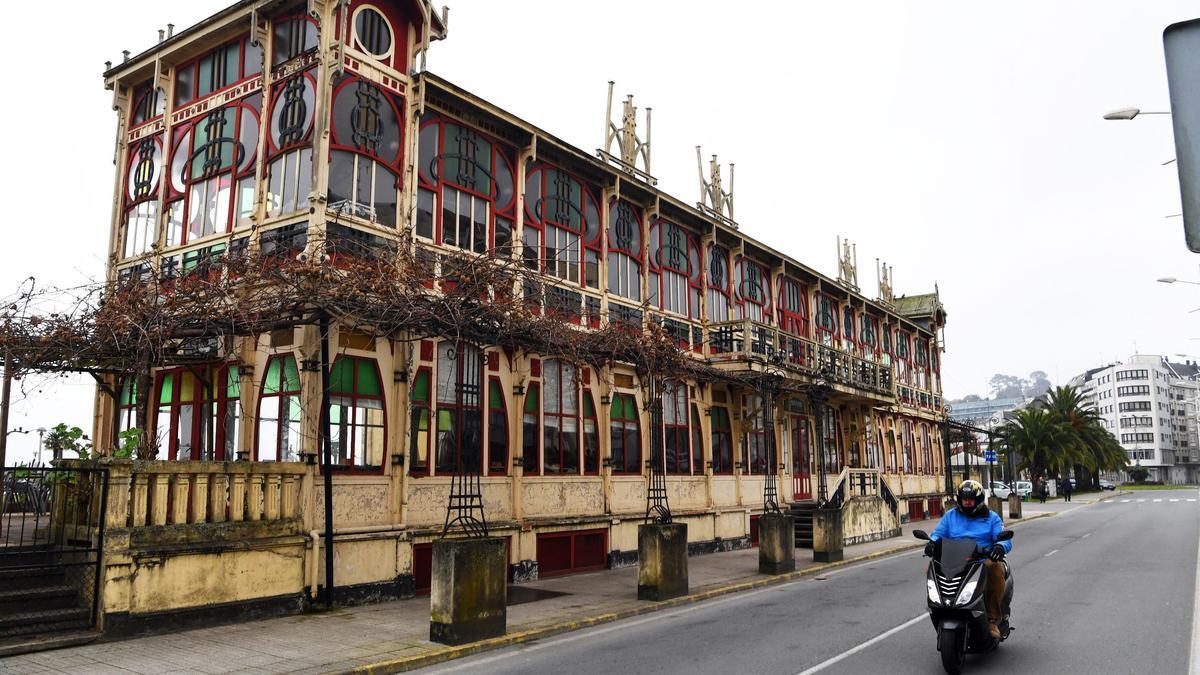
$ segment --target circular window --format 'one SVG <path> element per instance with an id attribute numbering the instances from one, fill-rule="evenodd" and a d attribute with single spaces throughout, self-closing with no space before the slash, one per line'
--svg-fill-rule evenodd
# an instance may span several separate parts
<path id="1" fill-rule="evenodd" d="M 390 54 L 392 46 L 392 37 L 391 30 L 384 16 L 378 11 L 369 7 L 362 7 L 355 17 L 355 39 L 359 47 L 367 53 L 377 57 L 384 57 Z"/>

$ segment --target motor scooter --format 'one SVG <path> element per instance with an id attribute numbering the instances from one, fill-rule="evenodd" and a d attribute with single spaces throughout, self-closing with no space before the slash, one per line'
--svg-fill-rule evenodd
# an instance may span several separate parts
<path id="1" fill-rule="evenodd" d="M 1007 639 L 1012 629 L 1009 622 L 1011 601 L 1013 594 L 1013 579 L 1006 560 L 1002 562 L 1005 573 L 1005 588 L 1002 605 L 1002 619 L 998 626 L 1001 638 L 993 639 L 990 634 L 985 602 L 987 576 L 984 572 L 985 553 L 972 538 L 945 538 L 938 541 L 938 550 L 929 564 L 927 572 L 927 601 L 930 618 L 937 632 L 937 645 L 945 671 L 951 675 L 957 675 L 962 671 L 967 653 L 986 653 L 998 647 L 999 643 Z M 1012 530 L 1003 530 L 997 538 L 997 542 L 1013 539 Z M 931 539 L 924 530 L 914 530 L 913 537 L 927 541 Z"/>

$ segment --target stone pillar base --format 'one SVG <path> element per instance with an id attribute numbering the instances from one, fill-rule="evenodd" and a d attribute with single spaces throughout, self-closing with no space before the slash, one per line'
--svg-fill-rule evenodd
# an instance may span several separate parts
<path id="1" fill-rule="evenodd" d="M 1011 493 L 1008 498 L 1009 518 L 1012 519 L 1020 519 L 1022 516 L 1022 502 L 1019 495 L 1015 493 Z"/>
<path id="2" fill-rule="evenodd" d="M 793 516 L 767 512 L 758 519 L 759 537 L 759 573 L 775 575 L 794 571 L 796 567 L 795 558 L 795 528 Z"/>
<path id="3" fill-rule="evenodd" d="M 504 635 L 506 631 L 506 548 L 504 539 L 498 538 L 437 540 L 433 543 L 430 612 L 430 640 L 441 644 L 457 645 Z"/>
<path id="4" fill-rule="evenodd" d="M 638 578 L 638 600 L 660 601 L 682 596 L 688 594 L 687 525 L 680 523 L 658 524 L 639 524 L 638 533 L 639 573 Z"/>
<path id="5" fill-rule="evenodd" d="M 990 496 L 987 501 L 989 510 L 990 510 L 998 515 L 1003 519 L 1004 515 L 1003 504 L 1004 506 L 1004 500 L 994 496 Z"/>
<path id="6" fill-rule="evenodd" d="M 843 560 L 843 547 L 844 543 L 842 513 L 841 509 L 819 508 L 813 512 L 813 560 L 817 562 L 835 562 Z"/>

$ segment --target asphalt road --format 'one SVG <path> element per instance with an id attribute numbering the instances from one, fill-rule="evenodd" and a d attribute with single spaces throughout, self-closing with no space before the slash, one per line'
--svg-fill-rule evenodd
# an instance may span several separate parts
<path id="1" fill-rule="evenodd" d="M 433 667 L 422 672 L 507 673 L 782 673 L 942 673 L 931 622 L 925 616 L 924 560 L 917 551 L 843 568 L 782 585 L 729 596 L 488 653 Z M 1013 634 L 996 652 L 968 657 L 965 673 L 1184 673 L 1188 672 L 1200 529 L 1200 495 L 1191 490 L 1144 492 L 1092 505 L 1084 505 L 1017 527 L 1011 559 L 1014 571 Z"/>

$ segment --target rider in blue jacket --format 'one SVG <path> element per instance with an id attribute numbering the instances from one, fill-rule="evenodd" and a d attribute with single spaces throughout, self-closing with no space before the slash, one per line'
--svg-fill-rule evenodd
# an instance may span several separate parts
<path id="1" fill-rule="evenodd" d="M 1011 551 L 1011 541 L 996 541 L 1004 527 L 1000 515 L 990 511 L 986 505 L 983 487 L 978 481 L 964 480 L 958 488 L 956 508 L 946 513 L 938 524 L 925 548 L 925 555 L 932 556 L 938 552 L 938 540 L 945 538 L 973 538 L 988 557 L 985 563 L 985 572 L 988 576 L 987 593 L 985 600 L 991 636 L 995 639 L 1000 639 L 998 624 L 1003 616 L 1001 609 L 1005 584 L 1005 570 L 1002 561 L 1007 553 Z"/>

